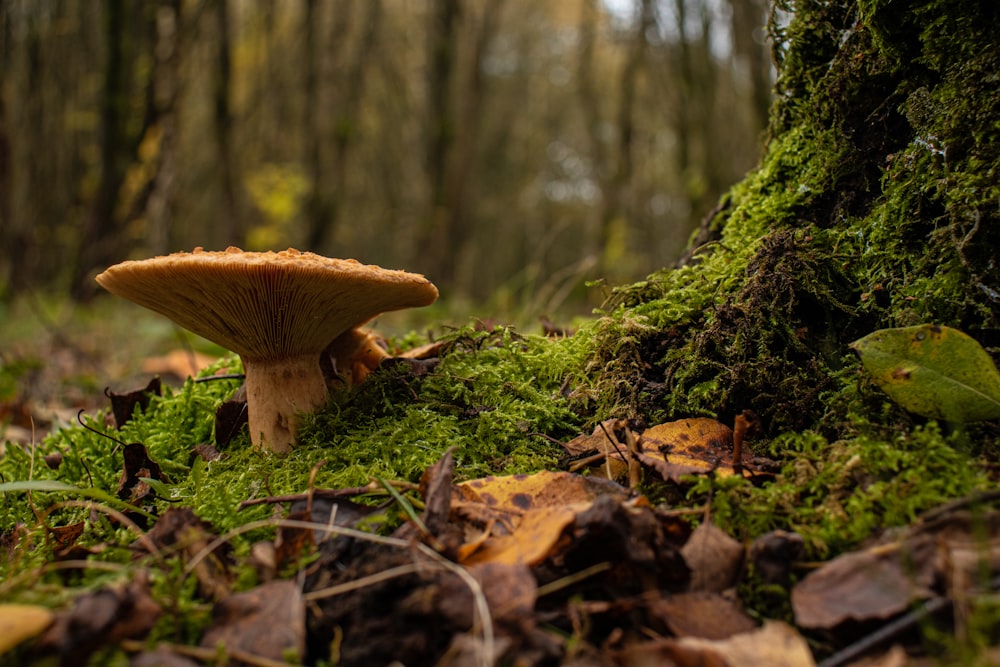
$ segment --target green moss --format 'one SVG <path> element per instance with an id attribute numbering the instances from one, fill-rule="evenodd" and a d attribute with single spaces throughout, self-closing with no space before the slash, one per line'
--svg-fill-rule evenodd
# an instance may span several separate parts
<path id="1" fill-rule="evenodd" d="M 345 470 L 343 484 L 365 484 L 373 471 L 380 475 L 415 481 L 424 470 L 452 446 L 463 478 L 502 472 L 519 472 L 551 466 L 561 452 L 540 435 L 558 438 L 574 434 L 582 421 L 559 394 L 568 376 L 577 371 L 586 348 L 573 339 L 555 341 L 529 336 L 521 336 L 506 328 L 482 333 L 467 329 L 452 334 L 450 348 L 433 371 L 423 376 L 404 363 L 375 374 L 357 390 L 340 395 L 304 429 L 301 450 L 322 449 L 332 468 Z"/>
<path id="2" fill-rule="evenodd" d="M 450 350 L 432 370 L 400 364 L 374 374 L 360 387 L 336 395 L 326 409 L 306 420 L 297 449 L 283 458 L 253 451 L 245 434 L 231 443 L 222 459 L 207 464 L 191 455 L 195 445 L 213 442 L 214 415 L 218 405 L 238 388 L 238 381 L 189 382 L 177 391 L 169 389 L 112 436 L 123 442 L 141 442 L 163 471 L 173 499 L 189 505 L 222 532 L 269 513 L 264 506 L 238 511 L 240 502 L 258 497 L 306 492 L 311 470 L 322 461 L 314 482 L 318 488 L 340 488 L 367 484 L 373 476 L 414 481 L 449 448 L 454 448 L 462 477 L 535 470 L 552 466 L 562 451 L 545 438 L 574 436 L 582 422 L 559 392 L 568 375 L 580 367 L 586 347 L 573 338 L 557 341 L 517 334 L 507 328 L 481 333 L 468 328 L 452 334 Z M 55 480 L 116 493 L 122 466 L 120 444 L 91 430 L 72 428 L 59 431 L 31 450 L 9 445 L 0 462 L 2 481 Z M 33 516 L 27 494 L 4 494 L 0 514 L 0 530 L 9 530 Z M 33 506 L 43 508 L 60 499 L 57 493 L 33 493 Z M 41 457 L 55 451 L 63 452 L 63 462 L 56 471 L 44 465 Z M 62 518 L 67 522 L 84 519 L 87 511 L 76 508 Z M 88 423 L 94 430 L 103 430 L 101 414 Z M 222 368 L 237 363 L 231 358 L 218 365 Z M 161 511 L 169 505 L 158 502 Z"/>
<path id="3" fill-rule="evenodd" d="M 950 499 L 993 486 L 984 468 L 951 441 L 933 424 L 893 435 L 878 431 L 833 443 L 813 432 L 787 434 L 770 443 L 773 450 L 791 455 L 775 482 L 758 488 L 736 477 L 717 481 L 707 477 L 697 483 L 690 493 L 698 497 L 714 487 L 713 518 L 736 536 L 751 539 L 773 529 L 795 531 L 804 537 L 809 559 L 824 559 L 856 546 L 885 529 L 912 524 L 920 514 Z"/>

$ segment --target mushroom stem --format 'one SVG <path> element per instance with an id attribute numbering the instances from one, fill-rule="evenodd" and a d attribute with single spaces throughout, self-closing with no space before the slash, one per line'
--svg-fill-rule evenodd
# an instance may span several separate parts
<path id="1" fill-rule="evenodd" d="M 254 446 L 258 449 L 268 449 L 276 453 L 287 453 L 294 447 L 301 413 L 313 411 L 326 403 L 327 391 L 317 354 L 310 353 L 279 360 L 261 360 L 242 357 L 246 378 L 247 404 L 249 428 Z"/>

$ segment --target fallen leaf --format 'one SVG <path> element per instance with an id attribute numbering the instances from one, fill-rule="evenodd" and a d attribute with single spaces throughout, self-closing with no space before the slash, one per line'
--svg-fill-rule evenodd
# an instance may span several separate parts
<path id="1" fill-rule="evenodd" d="M 745 553 L 744 546 L 709 521 L 704 521 L 693 532 L 687 542 L 681 549 L 681 554 L 691 571 L 690 591 L 701 591 L 720 592 L 734 585 L 741 570 Z"/>
<path id="2" fill-rule="evenodd" d="M 534 609 L 537 597 L 537 582 L 530 569 L 522 564 L 485 563 L 468 567 L 469 572 L 480 584 L 489 606 L 494 624 L 523 631 L 535 627 Z"/>
<path id="3" fill-rule="evenodd" d="M 721 477 L 737 474 L 732 469 L 733 431 L 729 427 L 713 419 L 705 418 L 691 418 L 678 420 L 651 427 L 642 433 L 642 453 L 638 458 L 644 464 L 657 470 L 664 479 L 679 483 L 681 475 L 714 473 Z M 746 449 L 743 453 L 744 467 L 752 467 L 752 455 Z"/>
<path id="4" fill-rule="evenodd" d="M 144 411 L 148 406 L 152 396 L 161 396 L 161 382 L 159 378 L 152 378 L 145 388 L 123 393 L 116 393 L 105 388 L 105 395 L 110 399 L 116 428 L 121 429 L 131 418 L 136 408 L 140 406 Z"/>
<path id="5" fill-rule="evenodd" d="M 236 650 L 260 658 L 268 658 L 272 660 L 286 660 L 289 650 L 301 659 L 305 657 L 306 621 L 305 605 L 298 584 L 293 581 L 272 581 L 245 592 L 231 595 L 217 602 L 213 609 L 213 623 L 201 640 L 201 646 L 212 648 L 223 646 L 225 650 Z"/>
<path id="6" fill-rule="evenodd" d="M 595 499 L 606 496 L 622 501 L 630 495 L 628 489 L 608 480 L 591 478 L 571 473 L 542 471 L 538 473 L 496 477 L 492 476 L 462 483 L 456 488 L 462 500 L 456 508 L 463 517 L 476 516 L 476 523 L 492 526 L 493 535 L 472 534 L 458 550 L 460 561 L 467 564 L 494 562 L 508 564 L 536 564 L 547 558 L 567 527 L 573 522 L 577 514 L 589 508 Z M 478 505 L 479 511 L 472 511 Z"/>
<path id="7" fill-rule="evenodd" d="M 219 405 L 215 417 L 215 440 L 217 447 L 223 448 L 248 425 L 248 418 L 247 403 L 245 399 L 235 399 L 226 401 Z"/>
<path id="8" fill-rule="evenodd" d="M 512 534 L 488 538 L 479 544 L 479 549 L 465 556 L 462 562 L 467 566 L 485 563 L 496 563 L 508 565 L 536 565 L 550 556 L 555 546 L 567 528 L 572 524 L 578 513 L 589 507 L 590 503 L 575 503 L 570 505 L 542 507 L 526 511 L 520 518 Z"/>
<path id="9" fill-rule="evenodd" d="M 183 350 L 177 349 L 169 352 L 165 355 L 156 357 L 148 357 L 142 361 L 141 368 L 143 373 L 167 376 L 172 376 L 182 381 L 188 377 L 194 377 L 217 360 L 217 358 L 190 350 Z"/>
<path id="10" fill-rule="evenodd" d="M 122 585 L 103 588 L 76 598 L 70 611 L 57 614 L 55 620 L 35 643 L 34 649 L 40 656 L 58 654 L 61 664 L 68 665 L 87 664 L 88 658 L 96 651 L 115 644 L 122 639 L 137 639 L 146 637 L 163 611 L 150 595 L 148 578 L 143 571 L 131 581 Z"/>
<path id="11" fill-rule="evenodd" d="M 404 549 L 348 538 L 350 543 L 332 563 L 325 556 L 313 566 L 325 570 L 324 574 L 307 577 L 307 590 L 312 653 L 310 657 L 313 661 L 347 665 L 387 665 L 395 661 L 408 665 L 433 665 L 444 653 L 455 634 L 471 630 L 475 620 L 473 595 L 464 579 L 440 566 L 418 550 Z M 349 583 L 349 589 L 328 595 L 328 589 Z M 382 576 L 396 569 L 396 576 Z M 316 580 L 322 581 L 319 588 L 313 585 Z"/>
<path id="12" fill-rule="evenodd" d="M 925 417 L 956 422 L 969 422 L 1000 418 L 1000 375 L 991 357 L 976 340 L 962 332 L 948 327 L 926 324 L 909 327 L 879 330 L 851 343 L 850 347 L 858 352 L 865 369 L 879 387 L 905 410 Z"/>
<path id="13" fill-rule="evenodd" d="M 894 645 L 889 650 L 876 655 L 864 657 L 850 663 L 849 667 L 909 667 L 907 666 L 916 667 L 908 658 L 906 651 L 899 645 Z M 984 664 L 994 664 L 988 661 Z"/>
<path id="14" fill-rule="evenodd" d="M 568 542 L 559 546 L 553 565 L 562 567 L 568 574 L 605 563 L 611 566 L 607 573 L 591 580 L 588 585 L 601 582 L 614 597 L 657 591 L 682 591 L 689 585 L 689 570 L 676 544 L 672 540 L 671 528 L 646 504 L 621 501 L 610 496 L 600 496 L 590 506 L 576 516 Z"/>
<path id="15" fill-rule="evenodd" d="M 731 600 L 716 593 L 695 592 L 675 594 L 655 601 L 650 608 L 651 615 L 678 637 L 698 637 L 706 639 L 724 639 L 733 635 L 754 630 L 757 626 L 756 622 Z"/>
<path id="16" fill-rule="evenodd" d="M 123 449 L 123 469 L 120 476 L 117 494 L 119 498 L 133 505 L 139 505 L 143 502 L 155 499 L 156 492 L 143 478 L 166 482 L 170 482 L 163 474 L 159 465 L 150 458 L 144 445 L 140 443 L 131 443 L 125 445 Z"/>
<path id="17" fill-rule="evenodd" d="M 809 574 L 792 588 L 791 601 L 797 625 L 804 628 L 831 629 L 848 619 L 858 621 L 885 620 L 905 611 L 915 602 L 929 598 L 934 594 L 930 587 L 935 577 L 935 541 L 929 537 L 841 555 Z"/>
<path id="18" fill-rule="evenodd" d="M 314 539 L 314 530 L 297 526 L 287 526 L 283 525 L 278 527 L 274 542 L 276 567 L 282 568 L 296 563 L 314 550 L 316 543 Z M 286 520 L 300 522 L 315 522 L 311 509 L 303 508 L 291 511 L 286 516 Z"/>
<path id="19" fill-rule="evenodd" d="M 0 657 L 22 642 L 40 634 L 51 624 L 54 618 L 53 612 L 46 607 L 22 604 L 0 604 Z"/>
<path id="20" fill-rule="evenodd" d="M 420 490 L 425 502 L 425 508 L 421 518 L 428 530 L 436 536 L 447 528 L 450 513 L 454 465 L 453 448 L 449 448 L 445 453 L 436 463 L 427 469 L 421 477 L 420 484 Z"/>
<path id="21" fill-rule="evenodd" d="M 663 639 L 629 645 L 622 651 L 618 663 L 625 667 L 661 667 L 667 665 L 674 667 L 815 667 L 815 662 L 804 638 L 788 625 L 777 621 L 766 621 L 761 628 L 720 640 L 714 640 L 691 637 L 676 639 Z"/>
<path id="22" fill-rule="evenodd" d="M 784 623 L 776 621 L 765 621 L 761 628 L 750 632 L 738 634 L 724 640 L 711 640 L 696 638 L 684 638 L 677 641 L 687 655 L 700 654 L 704 657 L 711 656 L 722 660 L 721 664 L 731 667 L 814 667 L 815 663 L 806 640 L 792 627 Z M 700 662 L 681 663 L 682 667 L 689 665 L 704 664 Z"/>
<path id="23" fill-rule="evenodd" d="M 458 487 L 466 493 L 466 498 L 474 498 L 493 508 L 520 512 L 541 507 L 555 507 L 577 503 L 586 503 L 601 495 L 610 494 L 623 499 L 629 496 L 628 489 L 607 480 L 595 479 L 571 473 L 543 471 L 531 475 L 493 476 L 464 482 Z"/>
<path id="24" fill-rule="evenodd" d="M 65 526 L 54 526 L 49 528 L 49 534 L 52 539 L 52 545 L 55 551 L 60 555 L 71 550 L 85 530 L 86 523 L 82 521 Z"/>
<path id="25" fill-rule="evenodd" d="M 750 547 L 748 557 L 754 572 L 765 584 L 779 585 L 784 588 L 788 587 L 790 581 L 793 564 L 803 558 L 805 554 L 805 543 L 802 537 L 796 533 L 780 530 L 775 530 L 761 536 L 754 540 Z"/>
<path id="26" fill-rule="evenodd" d="M 616 430 L 621 430 L 625 425 L 625 421 L 618 419 L 606 419 L 596 426 L 591 434 L 582 434 L 562 445 L 569 455 L 576 456 L 592 453 L 605 453 L 624 449 L 624 443 L 620 442 L 614 434 Z"/>

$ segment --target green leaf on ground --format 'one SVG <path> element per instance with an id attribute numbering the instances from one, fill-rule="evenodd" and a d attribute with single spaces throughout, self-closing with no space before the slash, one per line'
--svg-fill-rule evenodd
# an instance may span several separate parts
<path id="1" fill-rule="evenodd" d="M 29 492 L 33 491 L 42 492 L 63 493 L 67 495 L 76 495 L 102 502 L 110 506 L 119 507 L 142 515 L 149 519 L 155 520 L 156 516 L 140 508 L 125 502 L 98 488 L 83 488 L 53 480 L 26 480 L 0 483 L 0 494 L 19 492 Z"/>
<path id="2" fill-rule="evenodd" d="M 917 326 L 879 330 L 851 343 L 850 347 L 858 352 L 864 367 L 878 386 L 898 404 L 908 411 L 925 417 L 954 422 L 971 422 L 1000 418 L 1000 375 L 991 357 L 976 340 L 958 330 L 943 326 L 926 324 Z"/>

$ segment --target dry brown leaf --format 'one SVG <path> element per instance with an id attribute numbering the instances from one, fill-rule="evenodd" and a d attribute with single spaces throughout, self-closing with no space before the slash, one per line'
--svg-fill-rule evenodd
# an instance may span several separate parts
<path id="1" fill-rule="evenodd" d="M 721 477 L 735 474 L 732 468 L 733 430 L 712 418 L 691 418 L 678 420 L 651 427 L 641 434 L 643 455 L 639 458 L 644 464 L 655 468 L 666 479 L 678 481 L 681 475 L 714 472 Z M 744 451 L 744 465 L 752 464 L 750 453 Z"/>
<path id="2" fill-rule="evenodd" d="M 626 424 L 620 419 L 607 419 L 600 423 L 591 434 L 583 434 L 574 438 L 563 445 L 568 454 L 575 456 L 591 452 L 604 453 L 624 451 L 625 447 L 624 443 L 619 443 L 614 434 L 616 430 L 620 430 Z"/>
<path id="3" fill-rule="evenodd" d="M 894 645 L 889 650 L 879 654 L 865 657 L 850 663 L 849 667 L 906 667 L 910 664 L 905 650 L 900 645 Z"/>
<path id="4" fill-rule="evenodd" d="M 666 639 L 634 644 L 625 648 L 617 662 L 624 667 L 815 667 L 815 662 L 804 638 L 788 625 L 777 621 L 766 621 L 761 628 L 720 640 L 713 640 L 690 637 L 679 639 Z"/>
<path id="5" fill-rule="evenodd" d="M 758 624 L 731 600 L 715 593 L 681 593 L 655 601 L 650 608 L 650 613 L 677 637 L 697 637 L 707 639 L 724 639 L 737 634 L 752 631 Z"/>
<path id="6" fill-rule="evenodd" d="M 913 602 L 930 598 L 933 594 L 930 588 L 934 578 L 935 541 L 927 537 L 902 543 L 845 554 L 834 559 L 808 575 L 792 588 L 791 601 L 797 625 L 807 628 L 830 629 L 849 619 L 861 621 L 887 619 L 908 609 Z"/>
<path id="7" fill-rule="evenodd" d="M 131 418 L 137 406 L 144 410 L 148 407 L 151 397 L 161 395 L 161 380 L 157 377 L 150 380 L 146 387 L 140 389 L 122 393 L 117 393 L 106 389 L 105 394 L 110 400 L 116 428 L 121 429 Z"/>
<path id="8" fill-rule="evenodd" d="M 100 589 L 75 598 L 71 610 L 57 614 L 54 621 L 38 639 L 32 649 L 40 656 L 59 656 L 61 665 L 85 664 L 94 652 L 125 639 L 137 639 L 146 637 L 163 611 L 150 594 L 148 575 L 140 570 L 132 581 Z"/>
<path id="9" fill-rule="evenodd" d="M 212 648 L 223 646 L 229 650 L 237 650 L 259 657 L 280 660 L 284 659 L 288 651 L 294 651 L 300 658 L 305 655 L 306 618 L 305 607 L 298 584 L 293 581 L 272 581 L 245 592 L 232 595 L 217 603 L 213 609 L 214 622 L 201 641 L 202 646 Z"/>
<path id="10" fill-rule="evenodd" d="M 721 592 L 734 584 L 741 570 L 745 552 L 743 545 L 709 521 L 705 521 L 700 524 L 691 535 L 688 541 L 681 549 L 681 553 L 691 572 L 690 591 L 700 591 Z"/>
<path id="11" fill-rule="evenodd" d="M 718 657 L 726 667 L 815 667 L 815 662 L 805 639 L 794 629 L 785 623 L 774 621 L 766 621 L 761 628 L 751 632 L 735 635 L 728 639 L 717 641 L 694 638 L 685 638 L 677 641 L 684 649 Z M 701 663 L 681 663 L 693 665 Z"/>
<path id="12" fill-rule="evenodd" d="M 208 355 L 188 350 L 173 350 L 162 356 L 145 358 L 141 365 L 142 372 L 157 375 L 172 376 L 182 380 L 190 376 L 196 376 L 203 370 L 214 363 L 217 359 Z"/>

